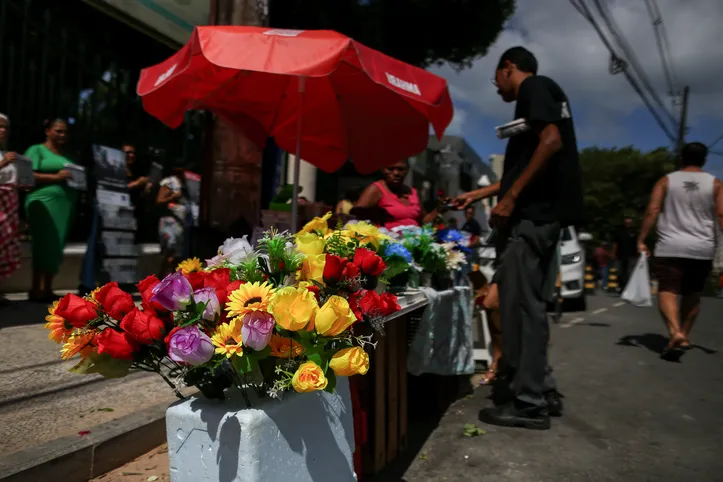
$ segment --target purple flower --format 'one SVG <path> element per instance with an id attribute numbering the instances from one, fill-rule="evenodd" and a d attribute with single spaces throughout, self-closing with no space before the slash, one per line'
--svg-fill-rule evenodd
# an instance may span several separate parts
<path id="1" fill-rule="evenodd" d="M 183 275 L 179 270 L 166 277 L 152 289 L 153 296 L 151 298 L 151 302 L 157 302 L 166 309 L 170 311 L 176 311 L 185 309 L 191 301 L 193 289 L 189 281 Z"/>
<path id="2" fill-rule="evenodd" d="M 220 302 L 217 296 L 215 288 L 209 287 L 205 287 L 195 291 L 193 296 L 196 303 L 206 303 L 205 311 L 202 314 L 202 318 L 208 321 L 214 321 L 221 312 Z"/>
<path id="3" fill-rule="evenodd" d="M 241 332 L 244 345 L 251 348 L 256 351 L 261 351 L 267 346 L 272 336 L 275 325 L 275 320 L 271 314 L 260 311 L 255 311 L 245 315 L 242 320 L 242 328 Z"/>
<path id="4" fill-rule="evenodd" d="M 168 349 L 169 357 L 174 361 L 188 364 L 193 366 L 197 366 L 207 362 L 211 359 L 215 351 L 215 348 L 210 338 L 205 334 L 195 325 L 179 329 L 170 338 L 168 345 Z"/>

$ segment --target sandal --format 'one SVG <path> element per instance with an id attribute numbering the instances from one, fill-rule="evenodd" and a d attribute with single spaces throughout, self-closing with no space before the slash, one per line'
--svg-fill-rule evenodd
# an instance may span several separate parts
<path id="1" fill-rule="evenodd" d="M 497 376 L 498 364 L 498 360 L 495 360 L 490 366 L 486 372 L 484 372 L 480 381 L 480 385 L 488 385 L 492 384 L 495 380 Z"/>
<path id="2" fill-rule="evenodd" d="M 662 353 L 661 352 L 660 358 L 667 361 L 676 362 L 680 360 L 686 349 L 682 345 L 686 340 L 684 336 L 680 335 L 676 335 L 670 339 L 670 341 L 668 345 Z"/>

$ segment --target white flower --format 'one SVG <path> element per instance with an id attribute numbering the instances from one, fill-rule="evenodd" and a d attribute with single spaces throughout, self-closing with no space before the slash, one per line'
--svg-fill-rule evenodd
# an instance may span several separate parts
<path id="1" fill-rule="evenodd" d="M 247 255 L 253 252 L 253 249 L 248 240 L 246 235 L 241 238 L 229 238 L 224 241 L 223 245 L 219 247 L 218 254 L 221 256 L 227 256 L 224 260 L 233 265 L 239 264 Z"/>
<path id="2" fill-rule="evenodd" d="M 462 252 L 455 249 L 456 243 L 450 242 L 442 244 L 442 246 L 446 252 L 446 259 L 445 263 L 448 270 L 455 271 L 460 270 L 466 262 L 466 258 Z"/>

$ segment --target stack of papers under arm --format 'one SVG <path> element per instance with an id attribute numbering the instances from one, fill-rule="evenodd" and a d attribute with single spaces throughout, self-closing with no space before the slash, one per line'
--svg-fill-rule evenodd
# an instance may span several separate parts
<path id="1" fill-rule="evenodd" d="M 80 166 L 76 164 L 72 164 L 68 163 L 63 167 L 71 173 L 71 178 L 67 179 L 67 185 L 71 188 L 84 191 L 87 190 L 86 174 L 84 167 Z"/>
<path id="2" fill-rule="evenodd" d="M 521 133 L 527 132 L 531 128 L 525 118 L 521 119 L 518 119 L 504 125 L 496 127 L 496 133 L 498 138 L 501 139 L 512 137 Z"/>

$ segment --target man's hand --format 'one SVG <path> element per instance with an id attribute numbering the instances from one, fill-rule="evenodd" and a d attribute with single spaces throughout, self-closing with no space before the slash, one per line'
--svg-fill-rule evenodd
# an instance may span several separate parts
<path id="1" fill-rule="evenodd" d="M 644 241 L 638 241 L 637 245 L 638 253 L 641 254 L 646 254 L 646 256 L 650 256 L 650 252 L 647 246 Z"/>
<path id="2" fill-rule="evenodd" d="M 490 225 L 495 228 L 503 227 L 508 221 L 514 211 L 516 201 L 515 198 L 508 194 L 503 197 L 492 210 L 490 214 Z"/>
<path id="3" fill-rule="evenodd" d="M 452 202 L 457 208 L 459 210 L 465 209 L 468 206 L 479 199 L 480 199 L 479 195 L 479 191 L 473 191 L 464 193 L 456 197 Z"/>

